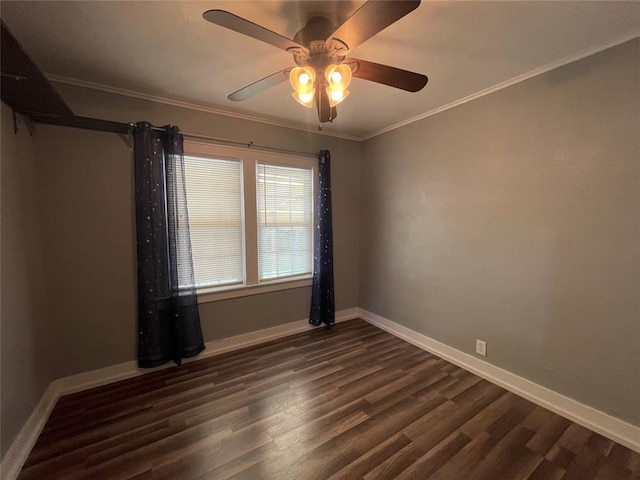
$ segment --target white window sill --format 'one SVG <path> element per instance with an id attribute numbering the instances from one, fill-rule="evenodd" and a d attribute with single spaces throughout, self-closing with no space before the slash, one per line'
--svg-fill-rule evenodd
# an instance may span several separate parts
<path id="1" fill-rule="evenodd" d="M 227 288 L 217 289 L 204 289 L 197 292 L 198 300 L 199 304 L 212 302 L 229 299 L 290 289 L 312 286 L 312 276 L 299 278 L 268 282 L 257 285 L 245 285 L 239 286 L 235 285 Z"/>

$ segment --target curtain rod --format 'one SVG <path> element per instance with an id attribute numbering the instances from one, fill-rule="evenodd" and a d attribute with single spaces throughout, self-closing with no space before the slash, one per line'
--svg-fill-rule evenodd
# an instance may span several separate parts
<path id="1" fill-rule="evenodd" d="M 181 132 L 184 137 L 189 138 L 210 141 L 216 143 L 222 143 L 228 145 L 240 146 L 245 148 L 262 150 L 303 156 L 318 159 L 318 153 L 313 153 L 293 150 L 267 145 L 257 144 L 251 141 L 247 143 L 228 139 L 204 135 L 189 133 L 185 132 Z"/>
<path id="2" fill-rule="evenodd" d="M 86 129 L 105 132 L 120 134 L 121 138 L 126 139 L 125 135 L 130 135 L 135 125 L 133 122 L 123 123 L 91 118 L 78 116 L 60 116 L 39 114 L 32 114 L 28 115 L 34 122 L 48 124 Z M 231 145 L 267 151 L 303 156 L 310 158 L 318 158 L 318 152 L 309 152 L 299 151 L 255 143 L 251 141 L 247 143 L 223 138 L 184 132 L 181 132 L 184 137 L 208 141 L 220 144 Z M 164 131 L 162 127 L 151 126 L 154 131 Z M 129 142 L 125 142 L 130 146 Z"/>
<path id="3" fill-rule="evenodd" d="M 268 145 L 257 144 L 252 141 L 248 142 L 243 142 L 217 137 L 191 133 L 181 131 L 180 133 L 185 137 L 195 139 L 204 140 L 216 143 L 221 143 L 227 145 L 232 145 L 252 149 L 277 152 L 304 156 L 316 159 L 318 158 L 318 153 L 311 153 L 309 152 L 292 150 Z M 158 131 L 164 131 L 164 127 L 158 127 L 151 125 L 151 129 Z M 129 125 L 132 130 L 135 126 L 135 123 L 130 122 Z"/>

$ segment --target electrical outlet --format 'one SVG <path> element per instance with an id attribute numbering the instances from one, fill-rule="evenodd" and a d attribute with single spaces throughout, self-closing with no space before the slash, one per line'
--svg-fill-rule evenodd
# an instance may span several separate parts
<path id="1" fill-rule="evenodd" d="M 479 355 L 487 357 L 486 347 L 487 348 L 486 342 L 478 339 L 476 341 L 476 353 Z"/>

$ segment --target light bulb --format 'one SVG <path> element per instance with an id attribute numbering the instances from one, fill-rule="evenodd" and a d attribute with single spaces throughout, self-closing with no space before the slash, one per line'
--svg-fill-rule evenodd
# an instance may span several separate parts
<path id="1" fill-rule="evenodd" d="M 297 92 L 293 92 L 292 96 L 293 96 L 296 101 L 305 106 L 309 108 L 313 108 L 313 102 L 315 94 L 315 89 L 313 89 L 309 92 L 301 93 Z"/>
<path id="2" fill-rule="evenodd" d="M 330 107 L 333 107 L 344 100 L 348 96 L 350 92 L 347 90 L 333 90 L 328 86 L 326 90 L 329 99 Z"/>
<path id="3" fill-rule="evenodd" d="M 331 101 L 337 103 L 338 103 L 342 100 L 344 96 L 344 92 L 342 91 L 338 91 L 332 90 L 331 93 Z"/>
<path id="4" fill-rule="evenodd" d="M 352 72 L 348 64 L 337 64 L 339 65 L 331 64 L 325 70 L 325 76 L 328 86 L 332 92 L 345 91 L 349 85 L 352 77 Z M 332 102 L 334 97 L 336 103 L 337 103 L 347 96 L 344 94 L 337 95 L 339 94 L 329 93 L 329 97 Z"/>
<path id="5" fill-rule="evenodd" d="M 290 83 L 296 93 L 301 94 L 308 94 L 314 90 L 315 74 L 314 70 L 310 67 L 294 67 L 290 73 Z"/>
<path id="6" fill-rule="evenodd" d="M 304 93 L 299 94 L 299 97 L 302 102 L 306 104 L 306 103 L 310 103 L 312 101 L 314 94 L 313 90 L 312 92 Z"/>
<path id="7" fill-rule="evenodd" d="M 311 78 L 309 74 L 305 72 L 304 72 L 300 74 L 299 79 L 300 84 L 305 85 L 311 80 Z"/>

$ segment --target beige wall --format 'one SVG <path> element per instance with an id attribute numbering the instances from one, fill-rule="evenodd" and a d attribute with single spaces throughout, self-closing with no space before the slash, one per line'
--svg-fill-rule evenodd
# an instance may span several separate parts
<path id="1" fill-rule="evenodd" d="M 117 135 L 66 128 L 38 125 L 36 138 L 41 160 L 39 166 L 47 278 L 52 287 L 51 315 L 54 326 L 50 339 L 52 350 L 68 352 L 54 361 L 55 376 L 59 377 L 133 360 L 136 353 L 136 276 L 132 157 L 126 145 Z M 344 309 L 358 306 L 359 243 L 358 236 L 360 143 L 289 129 L 213 115 L 79 88 L 61 87 L 60 91 L 76 114 L 119 121 L 147 120 L 157 125 L 177 124 L 183 131 L 312 152 L 325 148 L 331 150 L 334 216 L 336 309 Z M 308 318 L 311 288 L 307 287 L 235 299 L 201 304 L 200 310 L 205 342 Z"/>
<path id="2" fill-rule="evenodd" d="M 43 249 L 38 198 L 35 145 L 24 123 L 19 122 L 19 133 L 14 135 L 11 109 L 2 102 L 1 121 L 0 186 L 1 225 L 0 298 L 0 363 L 1 367 L 0 404 L 0 455 L 3 457 L 51 380 L 49 349 L 45 347 L 48 327 L 45 286 L 43 280 Z"/>
<path id="3" fill-rule="evenodd" d="M 38 125 L 36 135 L 39 157 L 38 169 L 43 233 L 45 240 L 45 273 L 50 294 L 51 332 L 48 348 L 53 352 L 66 352 L 56 356 L 52 366 L 56 378 L 135 359 L 136 272 L 135 253 L 135 229 L 133 205 L 133 171 L 129 148 L 118 137 L 112 134 Z"/>
<path id="4" fill-rule="evenodd" d="M 476 337 L 488 342 L 487 361 L 639 426 L 640 420 L 640 40 L 635 40 L 367 141 L 363 148 L 361 188 L 362 194 L 360 306 L 468 353 L 474 353 Z"/>

